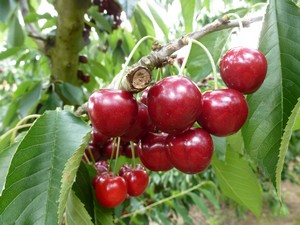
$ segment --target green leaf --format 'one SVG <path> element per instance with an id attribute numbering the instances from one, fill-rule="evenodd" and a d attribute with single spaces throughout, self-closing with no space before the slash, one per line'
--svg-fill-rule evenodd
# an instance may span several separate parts
<path id="1" fill-rule="evenodd" d="M 0 152 L 0 169 L 1 173 L 0 180 L 0 197 L 4 188 L 5 183 L 9 168 L 11 164 L 12 159 L 19 145 L 19 143 L 15 143 L 12 145 L 7 147 Z"/>
<path id="2" fill-rule="evenodd" d="M 11 163 L 4 190 L 0 199 L 0 224 L 4 224 L 8 225 L 13 224 L 43 224 L 47 225 L 58 224 L 57 214 L 58 208 L 58 202 L 60 191 L 61 179 L 65 165 L 69 159 L 80 146 L 83 138 L 90 130 L 90 126 L 69 112 L 61 111 L 48 111 L 35 121 L 34 125 L 30 129 L 18 147 Z"/>
<path id="3" fill-rule="evenodd" d="M 279 157 L 277 165 L 276 174 L 276 187 L 277 193 L 280 199 L 281 199 L 281 176 L 283 169 L 284 164 L 284 160 L 288 150 L 290 139 L 293 131 L 293 127 L 295 123 L 297 116 L 300 115 L 300 99 L 299 97 L 298 101 L 293 110 L 285 128 L 284 134 L 283 134 L 280 147 L 279 153 Z"/>
<path id="4" fill-rule="evenodd" d="M 80 87 L 75 86 L 69 83 L 60 83 L 58 84 L 57 85 L 57 93 L 59 93 L 62 99 L 63 98 L 68 104 L 75 105 L 81 105 L 85 102 L 84 95 L 82 88 Z"/>
<path id="5" fill-rule="evenodd" d="M 2 60 L 14 55 L 15 55 L 21 50 L 23 50 L 23 48 L 19 47 L 14 47 L 10 48 L 4 51 L 0 52 L 0 60 Z"/>
<path id="6" fill-rule="evenodd" d="M 12 122 L 20 117 L 22 118 L 32 113 L 37 105 L 41 97 L 42 87 L 42 82 L 38 81 L 25 81 L 27 82 L 22 82 L 14 93 L 11 103 L 9 105 L 6 115 L 3 120 L 3 127 L 6 127 L 15 124 Z"/>
<path id="7" fill-rule="evenodd" d="M 199 208 L 204 215 L 208 216 L 209 214 L 208 208 L 204 201 L 200 198 L 201 197 L 192 192 L 191 191 L 188 195 L 190 196 L 193 201 Z"/>
<path id="8" fill-rule="evenodd" d="M 207 55 L 201 47 L 193 43 L 192 47 L 191 52 L 190 52 L 187 64 L 187 70 L 192 78 L 193 80 L 198 81 L 204 78 L 211 73 L 212 69 L 212 68 L 211 64 Z M 200 41 L 209 51 L 211 54 L 214 60 L 214 61 L 216 65 L 222 53 L 222 50 L 227 41 L 230 34 L 230 30 L 222 30 L 220 31 L 211 33 L 203 37 Z"/>
<path id="9" fill-rule="evenodd" d="M 276 166 L 278 162 L 279 149 L 281 144 L 281 139 L 289 117 L 300 96 L 300 65 L 299 61 L 300 57 L 300 46 L 299 42 L 300 30 L 300 23 L 296 22 L 300 19 L 300 13 L 299 9 L 293 2 L 285 0 L 271 0 L 268 6 L 261 34 L 260 43 L 260 49 L 266 56 L 268 63 L 268 71 L 266 79 L 258 91 L 248 97 L 249 113 L 248 120 L 242 130 L 246 150 L 255 162 L 259 163 L 276 187 Z"/>
<path id="10" fill-rule="evenodd" d="M 138 1 L 139 0 L 119 0 L 120 5 L 121 3 L 122 8 L 126 14 L 126 15 L 129 20 L 132 16 L 136 5 Z"/>
<path id="11" fill-rule="evenodd" d="M 99 28 L 104 30 L 108 32 L 109 33 L 111 33 L 112 29 L 112 24 L 108 21 L 107 17 L 99 13 L 98 8 L 99 7 L 92 7 L 88 10 L 88 14 L 95 20 L 97 24 L 96 28 L 99 29 Z"/>
<path id="12" fill-rule="evenodd" d="M 36 22 L 41 19 L 45 19 L 47 20 L 52 19 L 52 18 L 51 14 L 47 13 L 41 14 L 39 14 L 35 12 L 31 12 L 24 18 L 24 22 L 27 23 L 31 23 Z"/>
<path id="13" fill-rule="evenodd" d="M 68 196 L 70 196 L 71 189 L 76 177 L 77 171 L 82 160 L 82 157 L 84 153 L 84 151 L 90 139 L 90 133 L 87 133 L 85 137 L 84 137 L 81 145 L 67 162 L 63 171 L 61 182 L 60 194 L 58 202 L 59 202 L 58 211 L 58 220 L 60 225 L 62 222 L 64 210 L 68 200 Z"/>
<path id="14" fill-rule="evenodd" d="M 94 210 L 93 195 L 91 183 L 92 183 L 92 179 L 97 173 L 93 165 L 87 164 L 81 162 L 77 172 L 76 179 L 73 185 L 72 189 L 83 204 L 84 204 L 87 211 L 92 218 L 94 218 Z M 92 169 L 94 171 L 90 173 L 89 173 Z M 90 175 L 93 174 L 92 176 Z"/>
<path id="15" fill-rule="evenodd" d="M 155 32 L 153 24 L 151 20 L 139 5 L 137 5 L 136 9 L 134 12 L 134 16 L 135 22 L 137 26 L 137 30 L 139 33 L 141 38 L 145 36 L 150 36 L 155 37 Z"/>
<path id="16" fill-rule="evenodd" d="M 227 149 L 226 157 L 226 161 L 224 162 L 214 158 L 212 162 L 212 166 L 221 189 L 223 194 L 228 197 L 232 199 L 241 205 L 247 208 L 253 212 L 256 216 L 260 215 L 262 208 L 262 191 L 259 183 L 255 175 L 248 164 L 246 160 L 240 157 L 238 153 Z"/>
<path id="17" fill-rule="evenodd" d="M 91 218 L 84 207 L 84 206 L 80 200 L 75 194 L 72 190 L 69 194 L 66 210 L 66 218 L 65 216 L 66 221 L 66 225 L 93 225 L 92 221 L 91 223 Z"/>
<path id="18" fill-rule="evenodd" d="M 9 15 L 14 8 L 15 4 L 14 1 L 4 0 L 0 0 L 0 6 L 1 4 L 0 11 L 0 20 L 4 23 L 6 23 L 6 21 Z"/>
<path id="19" fill-rule="evenodd" d="M 25 39 L 25 36 L 22 28 L 19 22 L 18 15 L 17 13 L 16 15 L 12 17 L 12 19 L 10 23 L 9 29 L 8 31 L 7 42 L 10 47 L 16 47 L 20 46 L 20 48 L 23 44 Z"/>
<path id="20" fill-rule="evenodd" d="M 180 0 L 181 5 L 181 9 L 184 21 L 185 31 L 185 33 L 189 33 L 193 31 L 194 14 L 195 8 L 195 0 L 190 0 L 188 1 L 184 0 Z"/>
<path id="21" fill-rule="evenodd" d="M 189 214 L 187 208 L 185 208 L 182 204 L 182 203 L 177 200 L 174 205 L 175 212 L 180 215 L 183 219 L 183 220 L 185 223 L 186 224 L 193 224 L 192 221 L 192 220 L 189 216 Z"/>
<path id="22" fill-rule="evenodd" d="M 160 29 L 161 29 L 165 36 L 165 38 L 168 38 L 169 30 L 168 26 L 167 26 L 162 18 L 159 14 L 157 9 L 155 8 L 156 7 L 160 7 L 158 6 L 157 5 L 154 1 L 147 1 L 147 4 L 150 11 L 155 21 Z M 154 3 L 155 5 L 155 6 L 154 8 Z"/>

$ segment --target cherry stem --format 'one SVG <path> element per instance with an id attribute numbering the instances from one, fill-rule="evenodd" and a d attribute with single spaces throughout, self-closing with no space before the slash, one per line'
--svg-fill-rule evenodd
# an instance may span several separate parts
<path id="1" fill-rule="evenodd" d="M 211 65 L 212 69 L 212 73 L 214 80 L 214 89 L 218 89 L 218 82 L 217 71 L 215 63 L 213 58 L 210 52 L 205 45 L 204 45 L 200 42 L 196 40 L 192 39 L 190 39 L 190 42 L 194 43 L 201 47 L 205 52 L 207 55 Z"/>
<path id="2" fill-rule="evenodd" d="M 95 164 L 95 159 L 93 154 L 91 150 L 89 144 L 87 149 L 90 155 L 93 165 Z M 90 164 L 90 159 L 89 162 Z"/>
<path id="3" fill-rule="evenodd" d="M 239 26 L 239 30 L 241 33 L 242 28 L 243 30 L 243 25 L 241 17 L 237 14 L 235 13 L 228 13 L 227 16 L 230 17 L 235 17 L 237 19 Z"/>
<path id="4" fill-rule="evenodd" d="M 211 186 L 217 191 L 215 187 L 215 184 L 211 181 L 203 181 L 203 182 L 193 187 L 179 193 L 175 194 L 156 202 L 149 205 L 140 209 L 136 210 L 135 211 L 131 213 L 125 214 L 124 215 L 120 217 L 120 219 L 124 219 L 125 218 L 134 216 L 137 214 L 144 213 L 145 211 L 157 206 L 158 205 L 162 204 L 171 200 L 187 194 L 195 190 L 207 185 L 207 186 Z M 118 219 L 117 218 L 115 222 L 117 222 Z"/>
<path id="5" fill-rule="evenodd" d="M 117 149 L 115 161 L 113 172 L 113 174 L 116 174 L 117 173 L 116 169 L 117 171 L 117 159 L 118 161 L 120 147 L 121 139 L 119 136 L 117 139 L 118 143 L 117 144 Z"/>
<path id="6" fill-rule="evenodd" d="M 20 129 L 28 127 L 30 127 L 34 124 L 32 123 L 28 124 L 26 124 L 17 126 L 9 130 L 0 137 L 0 142 L 10 135 L 11 133 L 16 132 Z M 11 142 L 14 142 L 14 135 L 12 135 Z"/>
<path id="7" fill-rule="evenodd" d="M 136 168 L 135 155 L 134 147 L 134 143 L 131 141 L 130 140 L 130 144 L 132 156 L 132 163 L 134 170 Z"/>
<path id="8" fill-rule="evenodd" d="M 189 39 L 187 47 L 188 49 L 186 58 L 185 56 L 179 71 L 178 73 L 179 75 L 183 75 L 184 71 L 185 68 L 188 60 L 188 58 L 190 54 L 192 46 L 192 41 L 190 40 Z"/>
<path id="9" fill-rule="evenodd" d="M 134 54 L 142 42 L 143 42 L 148 39 L 152 39 L 155 40 L 155 38 L 151 36 L 145 36 L 139 40 L 132 50 L 127 58 L 123 67 L 123 68 L 120 73 L 121 75 L 118 82 L 115 83 L 117 83 L 117 87 L 115 88 L 119 89 L 121 85 L 122 80 L 125 74 L 125 72 Z"/>
<path id="10" fill-rule="evenodd" d="M 111 172 L 112 170 L 111 171 L 112 166 L 112 163 L 115 152 L 115 147 L 117 138 L 113 138 L 113 142 L 112 151 L 110 159 L 110 165 L 109 166 Z"/>
<path id="11" fill-rule="evenodd" d="M 19 126 L 28 120 L 34 118 L 38 118 L 42 115 L 36 114 L 31 114 L 33 115 L 29 115 L 20 120 L 16 125 L 15 128 L 19 127 L 19 128 L 12 131 L 11 143 L 13 143 L 16 136 L 18 130 L 24 127 Z M 30 124 L 30 125 L 31 126 L 33 123 Z"/>

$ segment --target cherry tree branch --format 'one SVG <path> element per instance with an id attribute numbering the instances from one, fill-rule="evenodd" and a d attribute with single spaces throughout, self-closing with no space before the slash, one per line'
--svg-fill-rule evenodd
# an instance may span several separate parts
<path id="1" fill-rule="evenodd" d="M 155 68 L 159 68 L 164 66 L 168 64 L 174 60 L 171 59 L 177 56 L 172 55 L 177 51 L 183 47 L 188 44 L 188 39 L 193 39 L 198 40 L 207 34 L 221 30 L 230 28 L 239 27 L 240 21 L 244 27 L 248 27 L 253 22 L 261 21 L 263 17 L 262 16 L 258 17 L 248 18 L 241 19 L 241 21 L 237 20 L 230 20 L 228 16 L 224 16 L 223 18 L 215 20 L 214 22 L 208 24 L 201 29 L 197 31 L 190 33 L 163 46 L 157 47 L 153 50 L 146 56 L 142 57 L 138 62 L 127 68 L 124 74 L 122 73 L 117 74 L 109 86 L 110 87 L 117 87 L 121 89 L 136 93 L 141 91 L 147 87 L 151 81 L 151 71 Z"/>
<path id="2" fill-rule="evenodd" d="M 228 16 L 224 16 L 223 18 L 215 20 L 214 22 L 208 24 L 201 29 L 197 31 L 190 33 L 163 46 L 160 46 L 151 51 L 149 54 L 143 57 L 136 63 L 127 68 L 124 73 L 122 71 L 114 77 L 113 81 L 110 83 L 109 88 L 117 88 L 128 91 L 134 93 L 140 92 L 146 88 L 150 83 L 152 79 L 151 71 L 155 68 L 159 68 L 164 66 L 170 63 L 174 57 L 174 53 L 183 47 L 188 44 L 188 39 L 193 39 L 198 40 L 207 34 L 225 29 L 231 29 L 229 28 L 239 27 L 239 23 L 241 22 L 244 27 L 248 27 L 251 24 L 255 22 L 262 21 L 263 17 L 262 16 L 250 18 L 244 18 L 240 20 L 242 21 L 234 20 L 230 20 Z M 87 112 L 87 103 L 81 105 L 75 113 L 77 115 L 81 115 Z"/>

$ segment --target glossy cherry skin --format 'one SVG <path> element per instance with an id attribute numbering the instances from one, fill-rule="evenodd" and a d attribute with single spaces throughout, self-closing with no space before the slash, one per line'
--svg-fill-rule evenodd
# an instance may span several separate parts
<path id="1" fill-rule="evenodd" d="M 205 170 L 209 165 L 212 158 L 214 148 L 212 139 L 209 133 L 203 129 L 199 128 L 191 128 L 183 133 L 176 135 L 170 135 L 167 140 L 167 145 L 168 153 L 170 160 L 174 167 L 184 173 L 191 174 L 199 173 Z"/>
<path id="2" fill-rule="evenodd" d="M 147 187 L 149 182 L 149 177 L 147 173 L 144 169 L 133 169 L 127 171 L 123 174 L 123 178 L 125 179 L 127 186 L 127 192 L 130 196 L 134 196 L 136 197 L 141 195 L 142 194 L 143 194 Z"/>
<path id="3" fill-rule="evenodd" d="M 200 91 L 193 81 L 181 75 L 175 76 L 170 76 L 163 79 L 159 81 L 150 88 L 148 95 L 148 109 L 150 118 L 152 122 L 157 128 L 163 132 L 174 134 L 182 132 L 187 129 L 191 127 L 195 122 L 201 108 L 201 93 Z"/>
<path id="4" fill-rule="evenodd" d="M 98 174 L 102 174 L 106 172 L 108 172 L 109 165 L 107 161 L 105 160 L 100 160 L 96 162 L 94 166 L 98 173 Z"/>
<path id="5" fill-rule="evenodd" d="M 98 202 L 101 205 L 108 208 L 113 208 L 119 205 L 126 199 L 127 195 L 127 186 L 126 182 L 124 178 L 120 176 L 115 176 L 111 174 L 107 174 L 98 175 L 98 177 L 95 181 L 95 191 Z"/>
<path id="6" fill-rule="evenodd" d="M 220 89 L 218 90 L 214 90 L 208 91 L 203 94 L 202 103 L 202 110 L 200 115 L 197 120 L 200 125 L 207 131 L 212 134 L 216 136 L 227 136 L 236 133 L 243 126 L 247 119 L 248 113 L 248 105 L 243 95 L 239 92 L 233 89 Z"/>
<path id="7" fill-rule="evenodd" d="M 101 89 L 94 92 L 90 97 L 88 103 L 88 113 L 92 123 L 93 127 L 106 136 L 111 137 L 118 137 L 124 134 L 129 127 L 134 123 L 138 113 L 138 107 L 137 103 L 132 94 L 126 91 L 121 90 L 107 89 Z"/>
<path id="8" fill-rule="evenodd" d="M 102 134 L 102 133 L 98 131 L 94 128 L 93 129 L 91 135 L 92 140 L 93 144 L 101 147 L 101 146 L 105 145 L 107 141 L 110 138 L 106 136 Z"/>
<path id="9" fill-rule="evenodd" d="M 128 158 L 132 158 L 133 157 L 132 153 L 131 146 L 129 143 L 128 145 L 124 146 L 123 154 Z M 140 157 L 138 156 L 138 152 L 140 147 L 137 143 L 133 143 L 134 147 L 134 154 L 135 158 L 136 158 Z"/>
<path id="10" fill-rule="evenodd" d="M 168 135 L 169 134 L 163 133 L 155 133 L 149 132 L 141 141 L 141 147 L 138 152 L 141 161 L 146 168 L 152 171 L 167 171 L 173 168 L 173 166 L 171 163 L 167 154 L 166 143 L 166 139 Z"/>
<path id="11" fill-rule="evenodd" d="M 82 157 L 83 161 L 86 162 L 87 162 L 86 156 L 87 157 L 89 161 L 93 161 L 93 158 L 96 162 L 97 161 L 101 158 L 101 149 L 92 142 L 91 142 L 87 145 L 89 146 L 85 148 L 85 156 Z M 92 157 L 91 155 L 92 153 Z"/>
<path id="12" fill-rule="evenodd" d="M 148 105 L 148 95 L 150 87 L 148 87 L 142 92 L 142 96 L 141 94 L 139 101 L 144 104 L 147 105 Z"/>
<path id="13" fill-rule="evenodd" d="M 225 53 L 220 62 L 220 74 L 224 82 L 228 87 L 239 91 L 244 94 L 250 94 L 256 91 L 262 84 L 266 76 L 267 70 L 267 61 L 263 53 L 255 49 L 242 47 L 237 47 L 232 49 Z"/>
<path id="14" fill-rule="evenodd" d="M 143 137 L 148 131 L 150 128 L 152 124 L 150 119 L 148 111 L 148 107 L 144 104 L 140 102 L 136 102 L 138 103 L 138 113 L 137 117 L 135 121 L 129 128 L 124 135 L 121 136 L 121 137 L 123 141 L 137 141 Z"/>
<path id="15" fill-rule="evenodd" d="M 104 160 L 112 158 L 111 157 L 114 149 L 114 153 L 113 158 L 115 159 L 117 155 L 117 141 L 115 144 L 113 140 L 109 140 L 111 141 L 108 141 L 106 145 L 102 148 L 102 157 Z M 124 149 L 123 145 L 120 145 L 119 148 L 119 154 L 120 156 L 123 152 L 123 147 Z"/>

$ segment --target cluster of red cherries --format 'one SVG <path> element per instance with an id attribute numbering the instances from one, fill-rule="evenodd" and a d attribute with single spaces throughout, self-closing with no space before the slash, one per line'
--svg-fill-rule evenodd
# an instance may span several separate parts
<path id="1" fill-rule="evenodd" d="M 164 78 L 145 90 L 138 102 L 131 93 L 123 90 L 109 89 L 101 89 L 96 91 L 90 96 L 88 104 L 88 113 L 95 133 L 104 137 L 108 138 L 120 137 L 125 143 L 130 141 L 136 144 L 138 156 L 143 165 L 132 166 L 127 164 L 122 166 L 117 176 L 110 171 L 108 165 L 104 160 L 97 162 L 95 166 L 98 173 L 93 183 L 99 204 L 108 207 L 114 207 L 120 204 L 129 196 L 138 196 L 142 194 L 148 185 L 149 179 L 145 168 L 154 171 L 165 171 L 175 168 L 187 174 L 193 174 L 202 172 L 210 165 L 214 148 L 211 135 L 222 137 L 234 134 L 239 131 L 246 121 L 248 114 L 248 105 L 244 95 L 253 93 L 263 84 L 267 71 L 267 61 L 264 55 L 258 50 L 244 47 L 236 47 L 225 53 L 219 64 L 221 77 L 228 88 L 209 90 L 202 94 L 196 84 L 186 76 L 174 75 Z M 94 145 L 98 139 L 94 135 L 93 139 Z"/>

